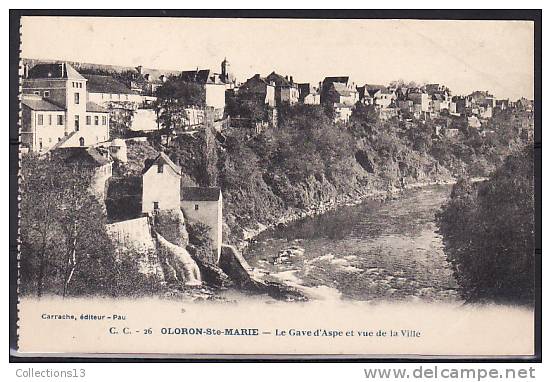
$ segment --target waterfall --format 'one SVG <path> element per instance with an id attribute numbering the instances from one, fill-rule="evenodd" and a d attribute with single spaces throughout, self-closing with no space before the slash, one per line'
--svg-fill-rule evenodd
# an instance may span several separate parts
<path id="1" fill-rule="evenodd" d="M 175 259 L 174 264 L 170 264 L 176 273 L 180 273 L 181 278 L 184 280 L 186 285 L 201 285 L 201 274 L 198 266 L 186 249 L 176 245 L 168 241 L 161 235 L 157 232 L 156 236 L 161 249 L 166 251 L 167 255 L 171 255 Z M 169 259 L 171 256 L 167 256 Z"/>

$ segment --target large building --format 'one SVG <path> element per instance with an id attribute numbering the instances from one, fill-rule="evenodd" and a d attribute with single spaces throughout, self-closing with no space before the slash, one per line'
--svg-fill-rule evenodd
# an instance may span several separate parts
<path id="1" fill-rule="evenodd" d="M 109 140 L 109 113 L 106 109 L 88 99 L 87 80 L 70 65 L 66 63 L 38 64 L 25 73 L 22 83 L 22 91 L 21 102 L 22 106 L 21 137 L 22 145 L 31 151 L 38 152 L 44 152 L 56 147 L 79 147 L 95 145 Z"/>

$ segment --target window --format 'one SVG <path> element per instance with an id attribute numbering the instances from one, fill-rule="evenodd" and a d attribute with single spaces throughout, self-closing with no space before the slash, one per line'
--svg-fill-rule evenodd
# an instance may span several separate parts
<path id="1" fill-rule="evenodd" d="M 79 131 L 79 115 L 75 115 L 74 125 L 75 129 L 75 131 Z"/>
<path id="2" fill-rule="evenodd" d="M 91 125 L 91 116 L 86 116 L 86 125 Z"/>
<path id="3" fill-rule="evenodd" d="M 57 115 L 57 125 L 63 125 L 63 115 Z"/>
<path id="4" fill-rule="evenodd" d="M 200 205 L 196 204 L 195 203 L 194 208 L 196 211 L 199 210 L 199 206 Z"/>
<path id="5" fill-rule="evenodd" d="M 99 116 L 94 116 L 94 125 L 99 125 Z"/>
<path id="6" fill-rule="evenodd" d="M 155 201 L 154 203 L 153 201 L 153 209 L 155 210 L 159 210 L 159 202 Z"/>
<path id="7" fill-rule="evenodd" d="M 85 145 L 85 141 L 83 137 L 80 137 L 79 140 L 79 144 L 80 146 L 84 146 Z"/>
<path id="8" fill-rule="evenodd" d="M 163 164 L 158 164 L 157 168 L 157 172 L 159 173 L 163 173 Z"/>
<path id="9" fill-rule="evenodd" d="M 50 113 L 48 116 L 48 125 L 52 125 L 52 116 Z"/>
<path id="10" fill-rule="evenodd" d="M 49 97 L 50 95 L 50 91 L 44 91 L 44 97 Z"/>
<path id="11" fill-rule="evenodd" d="M 35 96 L 36 95 L 40 95 L 40 92 L 38 91 L 34 91 Z"/>
<path id="12" fill-rule="evenodd" d="M 51 145 L 52 142 L 52 138 L 49 138 L 48 141 Z"/>
<path id="13" fill-rule="evenodd" d="M 37 117 L 37 124 L 39 125 L 43 125 L 43 116 L 42 114 L 38 114 Z"/>
<path id="14" fill-rule="evenodd" d="M 77 91 L 75 94 L 74 92 L 74 102 L 75 104 L 79 104 L 80 99 L 80 95 Z"/>
<path id="15" fill-rule="evenodd" d="M 43 143 L 41 137 L 39 140 L 39 148 L 41 151 L 43 147 Z"/>
<path id="16" fill-rule="evenodd" d="M 106 116 L 102 116 L 102 125 L 107 125 L 107 118 Z"/>

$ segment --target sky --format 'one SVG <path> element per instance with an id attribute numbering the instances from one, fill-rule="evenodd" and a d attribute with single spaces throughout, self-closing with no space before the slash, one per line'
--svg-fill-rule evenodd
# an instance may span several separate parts
<path id="1" fill-rule="evenodd" d="M 265 76 L 274 71 L 280 74 L 293 76 L 295 82 L 309 82 L 316 85 L 326 76 L 348 76 L 356 84 L 387 84 L 391 81 L 400 79 L 422 83 L 438 83 L 447 85 L 454 94 L 467 94 L 475 90 L 487 90 L 499 98 L 517 99 L 521 97 L 533 98 L 534 77 L 533 23 L 524 21 L 447 21 L 425 20 L 307 20 L 285 19 L 233 19 L 46 17 L 33 16 L 22 18 L 22 57 L 76 61 L 92 63 L 179 70 L 206 69 L 220 70 L 220 63 L 226 57 L 231 65 L 231 69 L 240 82 L 257 73 Z"/>

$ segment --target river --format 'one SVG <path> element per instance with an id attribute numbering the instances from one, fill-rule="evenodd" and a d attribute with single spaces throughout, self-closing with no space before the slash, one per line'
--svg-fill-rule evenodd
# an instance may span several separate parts
<path id="1" fill-rule="evenodd" d="M 406 191 L 394 200 L 381 201 L 367 201 L 358 205 L 342 207 L 324 214 L 295 221 L 284 227 L 265 231 L 256 237 L 257 241 L 248 246 L 244 254 L 247 260 L 257 273 L 265 278 L 286 282 L 308 291 L 313 298 L 334 298 L 365 301 L 457 301 L 457 285 L 443 252 L 442 238 L 437 232 L 435 215 L 450 194 L 451 186 L 439 185 Z M 294 246 L 287 256 L 278 254 Z"/>

